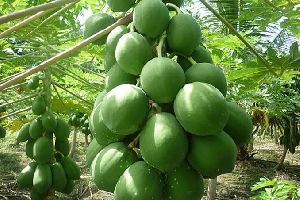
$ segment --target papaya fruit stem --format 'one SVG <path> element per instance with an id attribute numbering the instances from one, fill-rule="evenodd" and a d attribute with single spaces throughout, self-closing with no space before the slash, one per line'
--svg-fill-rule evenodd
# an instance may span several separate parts
<path id="1" fill-rule="evenodd" d="M 157 53 L 158 57 L 162 57 L 162 50 L 164 43 L 165 40 L 167 36 L 166 32 L 164 32 L 160 38 L 159 42 L 156 48 Z"/>
<path id="2" fill-rule="evenodd" d="M 170 3 L 167 3 L 166 6 L 172 8 L 174 8 L 175 9 L 177 14 L 181 13 L 181 11 L 179 7 L 174 4 Z"/>
<path id="3" fill-rule="evenodd" d="M 187 57 L 188 61 L 193 65 L 197 63 L 192 57 Z"/>
<path id="4" fill-rule="evenodd" d="M 130 31 L 131 33 L 135 31 L 134 29 L 134 25 L 132 21 L 129 26 L 130 27 Z"/>
<path id="5" fill-rule="evenodd" d="M 132 149 L 135 147 L 136 147 L 137 144 L 139 140 L 140 136 L 140 134 L 138 134 L 133 140 L 133 141 L 129 143 L 128 147 Z"/>

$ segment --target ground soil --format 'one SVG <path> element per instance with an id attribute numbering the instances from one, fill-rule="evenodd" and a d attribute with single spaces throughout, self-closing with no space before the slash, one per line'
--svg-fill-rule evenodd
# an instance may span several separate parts
<path id="1" fill-rule="evenodd" d="M 251 192 L 251 186 L 258 181 L 262 177 L 282 179 L 292 181 L 296 183 L 300 186 L 300 148 L 298 148 L 295 154 L 288 153 L 284 164 L 284 168 L 279 171 L 274 169 L 281 155 L 283 149 L 282 146 L 277 145 L 270 139 L 255 138 L 254 147 L 254 152 L 256 153 L 253 158 L 245 161 L 238 161 L 233 172 L 218 177 L 217 194 L 217 199 L 222 200 L 245 200 L 250 198 L 254 193 Z M 17 174 L 23 169 L 30 160 L 25 155 L 24 148 L 24 144 L 16 145 L 15 142 L 15 134 L 8 134 L 5 139 L 0 139 L 0 199 L 5 199 L 22 200 L 29 199 L 29 191 L 18 189 L 15 182 Z M 75 156 L 75 158 L 83 173 L 80 180 L 77 184 L 75 189 L 69 196 L 58 194 L 56 194 L 57 199 L 69 199 L 100 200 L 113 200 L 113 195 L 103 191 L 98 191 L 90 178 L 89 170 L 86 166 L 85 159 L 85 147 L 83 134 L 81 136 Z M 205 181 L 205 185 L 207 185 L 207 181 Z"/>

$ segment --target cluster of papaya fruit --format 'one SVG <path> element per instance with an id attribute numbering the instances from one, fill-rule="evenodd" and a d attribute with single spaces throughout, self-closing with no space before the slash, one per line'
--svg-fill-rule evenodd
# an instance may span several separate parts
<path id="1" fill-rule="evenodd" d="M 68 123 L 72 126 L 77 127 L 79 127 L 81 132 L 82 133 L 86 135 L 90 135 L 91 133 L 89 127 L 89 122 L 88 115 L 82 112 L 77 112 L 73 114 L 72 114 L 70 118 L 69 119 Z"/>
<path id="2" fill-rule="evenodd" d="M 33 120 L 23 125 L 19 131 L 16 139 L 17 143 L 26 142 L 26 155 L 30 158 L 34 160 L 21 171 L 17 178 L 17 185 L 21 188 L 31 188 L 30 196 L 32 200 L 41 200 L 46 198 L 50 191 L 58 191 L 67 194 L 71 193 L 75 184 L 74 180 L 78 180 L 80 177 L 80 167 L 68 156 L 70 148 L 68 138 L 70 134 L 69 126 L 63 119 L 59 118 L 47 108 L 44 96 L 41 95 L 36 97 L 32 105 L 32 111 L 37 117 Z M 54 137 L 55 135 L 55 146 L 53 143 Z"/>
<path id="3" fill-rule="evenodd" d="M 109 0 L 106 2 L 112 11 L 126 11 L 133 6 L 133 22 L 127 26 L 123 25 L 117 27 L 106 37 L 99 39 L 95 44 L 102 45 L 106 42 L 106 54 L 104 65 L 107 72 L 105 83 L 105 90 L 100 93 L 96 99 L 90 118 L 90 129 L 94 138 L 87 150 L 87 161 L 90 168 L 92 178 L 99 189 L 112 192 L 116 200 L 133 200 L 163 199 L 178 200 L 187 199 L 192 200 L 201 199 L 204 190 L 203 178 L 214 178 L 221 174 L 231 172 L 234 167 L 237 155 L 237 146 L 246 144 L 250 139 L 252 131 L 252 122 L 250 117 L 244 109 L 234 103 L 226 101 L 227 85 L 226 79 L 222 69 L 215 65 L 208 50 L 201 45 L 201 31 L 197 22 L 191 15 L 183 13 L 178 7 L 183 1 L 140 0 L 136 5 L 133 1 Z M 114 23 L 114 18 L 106 14 L 96 14 L 87 19 L 85 26 L 85 38 Z M 172 2 L 177 5 L 166 3 Z"/>

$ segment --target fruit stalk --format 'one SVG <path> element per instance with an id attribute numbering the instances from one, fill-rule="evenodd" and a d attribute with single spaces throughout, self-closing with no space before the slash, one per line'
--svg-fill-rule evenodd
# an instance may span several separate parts
<path id="1" fill-rule="evenodd" d="M 177 14 L 181 13 L 181 11 L 179 7 L 171 3 L 167 3 L 166 6 L 172 8 L 174 8 L 176 10 Z"/>
<path id="2" fill-rule="evenodd" d="M 156 49 L 157 51 L 157 53 L 158 57 L 162 57 L 162 50 L 164 43 L 165 40 L 167 36 L 166 32 L 164 32 L 161 37 L 159 41 L 159 43 Z"/>

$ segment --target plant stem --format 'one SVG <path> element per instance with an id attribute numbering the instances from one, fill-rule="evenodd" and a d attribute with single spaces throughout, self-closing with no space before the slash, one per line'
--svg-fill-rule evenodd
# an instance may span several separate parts
<path id="1" fill-rule="evenodd" d="M 203 3 L 205 7 L 215 15 L 221 22 L 225 24 L 225 26 L 240 39 L 251 52 L 259 59 L 270 72 L 272 74 L 277 77 L 279 76 L 274 72 L 272 68 L 269 64 L 267 60 L 262 57 L 250 44 L 246 41 L 242 35 L 240 35 L 238 31 L 223 17 L 213 8 L 204 0 L 198 0 Z"/>
<path id="2" fill-rule="evenodd" d="M 2 107 L 5 107 L 16 103 L 21 102 L 26 100 L 31 99 L 37 96 L 38 96 L 38 94 L 34 94 L 23 98 L 18 99 L 14 101 L 8 102 L 4 104 L 0 105 L 0 109 Z"/>
<path id="3" fill-rule="evenodd" d="M 160 38 L 159 43 L 156 48 L 158 57 L 162 57 L 162 50 L 164 43 L 165 40 L 167 36 L 166 32 L 164 32 Z"/>
<path id="4" fill-rule="evenodd" d="M 7 115 L 1 116 L 0 119 L 1 120 L 5 118 L 13 116 L 23 112 L 27 111 L 31 109 L 31 105 L 30 107 L 28 107 L 24 109 L 19 110 L 15 112 L 11 113 Z"/>
<path id="5" fill-rule="evenodd" d="M 193 65 L 198 63 L 191 57 L 187 57 L 188 61 Z"/>
<path id="6" fill-rule="evenodd" d="M 48 3 L 46 3 L 32 7 L 22 10 L 20 10 L 10 14 L 2 16 L 0 16 L 0 25 L 16 19 L 21 18 L 26 16 L 35 14 L 41 11 L 49 10 L 69 3 L 73 3 L 75 1 L 73 0 L 56 0 Z"/>
<path id="7" fill-rule="evenodd" d="M 19 75 L 4 83 L 0 85 L 0 91 L 10 86 L 15 84 L 29 76 L 35 73 L 43 70 L 51 65 L 52 65 L 65 58 L 70 56 L 70 55 L 86 46 L 92 42 L 104 36 L 110 32 L 115 28 L 120 25 L 122 25 L 132 21 L 132 17 L 133 15 L 132 13 L 122 18 L 115 23 L 101 31 L 97 33 L 82 41 L 66 50 L 62 52 L 34 67 L 25 71 Z"/>
<path id="8" fill-rule="evenodd" d="M 0 34 L 0 39 L 5 37 L 12 33 L 13 32 L 19 29 L 20 29 L 33 21 L 47 14 L 53 10 L 46 10 L 48 11 L 43 11 L 39 12 L 36 14 L 18 23 L 6 30 L 1 33 Z"/>
<path id="9" fill-rule="evenodd" d="M 174 8 L 177 13 L 177 14 L 181 13 L 181 11 L 179 7 L 171 3 L 167 3 L 166 6 L 172 8 Z"/>
<path id="10" fill-rule="evenodd" d="M 30 32 L 26 35 L 28 36 L 30 35 L 41 27 L 55 17 L 60 15 L 62 13 L 67 10 L 73 6 L 77 3 L 77 1 L 72 3 L 71 3 L 67 5 L 61 9 L 54 13 L 46 19 L 35 28 Z"/>

